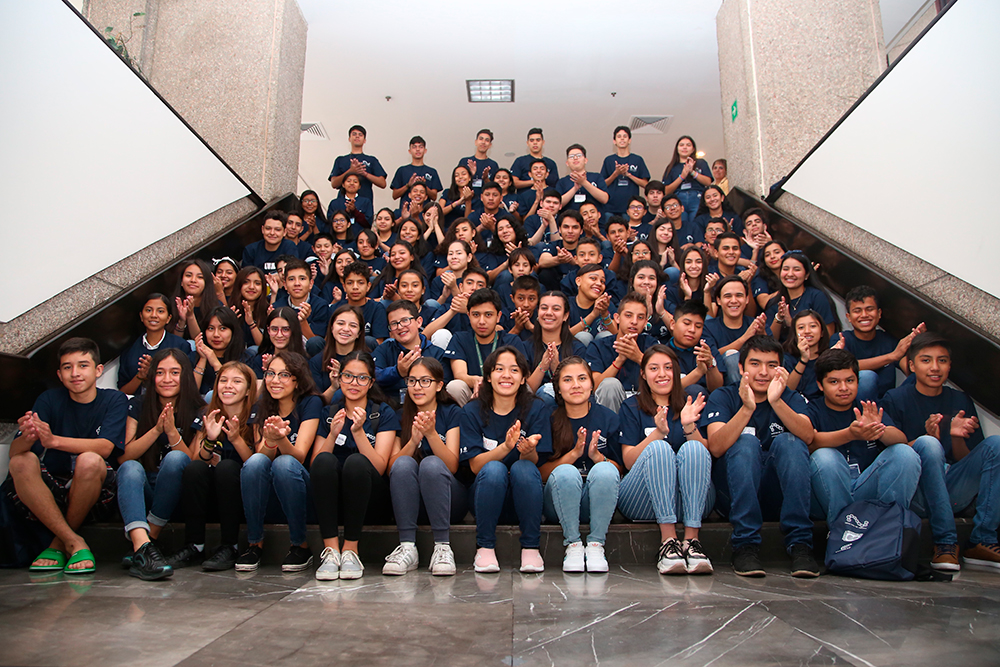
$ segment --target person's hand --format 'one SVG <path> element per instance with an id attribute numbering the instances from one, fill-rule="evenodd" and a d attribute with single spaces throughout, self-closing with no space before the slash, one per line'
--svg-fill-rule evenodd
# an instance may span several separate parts
<path id="1" fill-rule="evenodd" d="M 772 404 L 780 400 L 786 388 L 789 372 L 783 367 L 780 366 L 775 369 L 775 374 L 768 387 L 767 392 L 767 399 Z"/>
<path id="2" fill-rule="evenodd" d="M 752 264 L 738 274 L 740 278 L 744 280 L 747 284 L 749 286 L 751 282 L 757 271 L 757 264 Z"/>
<path id="3" fill-rule="evenodd" d="M 398 280 L 393 282 L 387 282 L 384 287 L 383 291 L 382 300 L 395 300 L 398 292 Z"/>
<path id="4" fill-rule="evenodd" d="M 352 421 L 351 427 L 351 431 L 356 434 L 364 432 L 364 425 L 367 418 L 367 413 L 365 409 L 359 406 L 353 409 L 351 413 L 347 416 Z"/>
<path id="5" fill-rule="evenodd" d="M 912 329 L 910 333 L 899 341 L 893 353 L 893 357 L 897 362 L 906 356 L 910 345 L 915 336 L 926 331 L 926 327 L 924 323 L 921 323 Z"/>
<path id="6" fill-rule="evenodd" d="M 503 445 L 509 451 L 514 449 L 521 437 L 520 431 L 521 427 L 521 423 L 520 420 L 516 420 L 507 431 Z"/>
<path id="7" fill-rule="evenodd" d="M 496 224 L 496 220 L 493 214 L 486 213 L 482 213 L 480 217 L 480 223 L 484 229 L 486 229 L 492 232 L 495 230 Z"/>
<path id="8" fill-rule="evenodd" d="M 656 299 L 654 304 L 654 308 L 651 312 L 662 317 L 662 315 L 665 311 L 666 285 L 661 285 L 658 289 L 656 295 Z"/>
<path id="9" fill-rule="evenodd" d="M 554 343 L 548 343 L 543 352 L 541 361 L 539 362 L 538 367 L 551 372 L 553 369 L 553 363 L 558 364 L 558 349 Z"/>
<path id="10" fill-rule="evenodd" d="M 850 425 L 849 430 L 854 439 L 870 442 L 879 440 L 885 432 L 885 427 L 882 421 L 883 411 L 877 407 L 874 402 L 862 401 L 862 409 L 854 408 L 854 412 L 856 417 L 855 421 Z"/>
<path id="11" fill-rule="evenodd" d="M 169 444 L 173 444 L 181 437 L 175 422 L 175 414 L 173 405 L 172 403 L 165 406 L 161 413 L 163 420 L 163 432 L 168 438 Z"/>
<path id="12" fill-rule="evenodd" d="M 474 191 L 468 186 L 463 186 L 460 192 L 462 200 L 467 202 L 472 200 L 474 195 Z"/>
<path id="13" fill-rule="evenodd" d="M 523 330 L 529 327 L 530 323 L 530 313 L 518 307 L 512 314 L 512 317 L 514 321 L 514 325 L 511 329 L 518 328 Z"/>
<path id="14" fill-rule="evenodd" d="M 598 429 L 591 434 L 590 442 L 588 448 L 588 456 L 593 462 L 600 453 L 598 445 L 600 440 L 601 430 Z"/>
<path id="15" fill-rule="evenodd" d="M 680 421 L 683 428 L 693 424 L 696 426 L 706 403 L 705 395 L 700 392 L 695 400 L 690 396 L 687 397 L 686 402 L 680 413 Z"/>
<path id="16" fill-rule="evenodd" d="M 613 174 L 616 176 L 621 176 L 628 172 L 629 166 L 627 163 L 621 163 L 615 162 L 616 166 Z"/>
<path id="17" fill-rule="evenodd" d="M 558 263 L 563 264 L 571 263 L 575 262 L 575 258 L 573 254 L 568 250 L 563 247 L 559 247 L 557 251 L 556 260 Z"/>
<path id="18" fill-rule="evenodd" d="M 211 356 L 215 356 L 213 351 L 205 342 L 203 333 L 199 333 L 195 339 L 195 345 L 196 351 L 199 356 L 207 361 L 209 360 Z"/>
<path id="19" fill-rule="evenodd" d="M 439 276 L 444 287 L 451 289 L 456 284 L 457 278 L 455 274 L 452 270 L 448 269 L 443 273 Z"/>
<path id="20" fill-rule="evenodd" d="M 587 447 L 587 431 L 585 427 L 578 428 L 576 441 L 572 452 L 574 461 L 583 456 Z"/>
<path id="21" fill-rule="evenodd" d="M 665 439 L 668 437 L 670 429 L 670 423 L 668 417 L 669 406 L 658 406 L 654 415 L 654 423 L 657 429 Z"/>
<path id="22" fill-rule="evenodd" d="M 215 292 L 218 297 L 220 301 L 225 301 L 225 289 L 224 285 L 220 276 L 216 274 L 213 274 L 213 284 Z"/>
<path id="23" fill-rule="evenodd" d="M 457 313 L 467 313 L 468 294 L 460 294 L 453 297 L 451 302 L 450 309 Z"/>
<path id="24" fill-rule="evenodd" d="M 592 219 L 588 221 L 584 221 L 583 226 L 584 236 L 589 237 L 598 238 L 599 232 L 600 234 L 599 227 L 597 221 Z"/>
<path id="25" fill-rule="evenodd" d="M 703 373 L 707 373 L 712 366 L 714 358 L 710 347 L 704 339 L 701 339 L 698 345 L 695 347 L 696 361 L 698 367 Z"/>
<path id="26" fill-rule="evenodd" d="M 225 420 L 222 426 L 222 428 L 231 444 L 243 441 L 240 431 L 240 424 L 238 416 L 234 416 Z"/>
<path id="27" fill-rule="evenodd" d="M 536 434 L 529 436 L 520 438 L 516 446 L 519 451 L 521 458 L 526 458 L 535 453 L 537 445 L 541 438 L 541 434 Z"/>
<path id="28" fill-rule="evenodd" d="M 406 353 L 400 352 L 397 359 L 397 369 L 400 377 L 406 377 L 410 368 L 415 361 L 422 356 L 422 352 L 419 346 L 417 348 L 407 351 Z"/>
<path id="29" fill-rule="evenodd" d="M 425 436 L 430 434 L 436 426 L 436 410 L 422 411 L 417 413 L 412 426 L 412 430 L 417 432 Z"/>
<path id="30" fill-rule="evenodd" d="M 147 354 L 143 354 L 139 359 L 136 377 L 140 380 L 145 380 L 149 371 L 151 360 L 151 356 Z"/>
<path id="31" fill-rule="evenodd" d="M 569 176 L 571 180 L 577 188 L 582 188 L 587 181 L 586 172 L 570 172 Z"/>
<path id="32" fill-rule="evenodd" d="M 602 317 L 607 317 L 611 302 L 610 295 L 606 292 L 596 299 L 593 309 L 593 311 Z"/>
<path id="33" fill-rule="evenodd" d="M 35 413 L 30 411 L 18 419 L 18 428 L 22 437 L 26 438 L 30 444 L 32 444 L 39 439 L 33 423 L 33 417 Z"/>
<path id="34" fill-rule="evenodd" d="M 401 213 L 402 219 L 409 218 L 411 213 L 411 202 L 404 202 L 401 207 Z"/>
<path id="35" fill-rule="evenodd" d="M 335 304 L 339 303 L 343 298 L 343 294 L 342 290 L 338 287 L 334 287 L 332 291 L 332 303 Z"/>
<path id="36" fill-rule="evenodd" d="M 489 180 L 490 175 L 491 171 L 491 167 L 490 166 L 486 166 L 483 171 L 482 174 L 482 178 L 484 182 L 488 180 Z"/>
<path id="37" fill-rule="evenodd" d="M 756 399 L 753 391 L 750 385 L 749 377 L 749 373 L 744 373 L 741 378 L 738 391 L 744 408 L 745 407 L 749 408 L 753 412 L 756 408 Z"/>
<path id="38" fill-rule="evenodd" d="M 667 268 L 676 265 L 675 254 L 675 249 L 671 246 L 667 246 L 661 256 L 662 264 L 663 268 Z"/>
<path id="39" fill-rule="evenodd" d="M 551 227 L 556 225 L 555 217 L 552 213 L 544 209 L 539 209 L 537 213 L 540 219 L 547 223 Z"/>
<path id="40" fill-rule="evenodd" d="M 797 336 L 796 346 L 800 354 L 800 360 L 804 363 L 808 363 L 811 359 L 811 345 L 803 336 Z"/>
<path id="41" fill-rule="evenodd" d="M 266 275 L 266 281 L 270 291 L 271 295 L 275 294 L 280 290 L 281 286 L 281 281 L 280 277 L 278 273 L 271 273 Z"/>
<path id="42" fill-rule="evenodd" d="M 262 364 L 262 368 L 266 369 L 268 366 L 270 361 L 274 356 L 271 354 L 261 354 Z"/>
<path id="43" fill-rule="evenodd" d="M 965 410 L 959 412 L 951 419 L 950 434 L 952 437 L 967 438 L 972 435 L 979 426 L 979 419 L 975 416 L 965 418 Z"/>
<path id="44" fill-rule="evenodd" d="M 253 318 L 253 309 L 247 300 L 242 300 L 241 302 L 242 312 L 243 318 L 248 326 L 252 326 L 256 324 Z"/>
<path id="45" fill-rule="evenodd" d="M 678 285 L 684 300 L 692 299 L 693 291 L 688 281 L 686 274 L 682 273 L 681 274 L 678 281 Z"/>
<path id="46" fill-rule="evenodd" d="M 32 413 L 31 424 L 37 439 L 44 449 L 52 448 L 55 443 L 55 439 L 52 433 L 50 425 L 41 419 L 38 413 Z"/>
<path id="47" fill-rule="evenodd" d="M 469 243 L 470 249 L 471 249 L 473 254 L 474 254 L 478 251 L 478 247 L 476 242 L 474 240 L 470 240 Z"/>
<path id="48" fill-rule="evenodd" d="M 612 247 L 615 254 L 623 255 L 627 255 L 628 253 L 627 241 L 623 238 L 619 238 L 612 242 Z"/>
<path id="49" fill-rule="evenodd" d="M 711 292 L 713 286 L 717 283 L 720 278 L 719 274 L 713 272 L 709 274 L 705 277 L 705 284 L 703 290 L 705 292 Z"/>
<path id="50" fill-rule="evenodd" d="M 178 323 L 181 323 L 186 320 L 189 312 L 193 304 L 193 298 L 189 296 L 184 299 L 175 296 L 175 304 L 178 315 Z"/>
<path id="51" fill-rule="evenodd" d="M 204 418 L 205 434 L 206 439 L 211 440 L 218 440 L 222 431 L 222 426 L 224 419 L 224 415 L 220 409 L 214 409 Z"/>
<path id="52" fill-rule="evenodd" d="M 506 205 L 507 209 L 509 213 L 514 214 L 517 210 L 519 206 L 519 202 L 513 201 Z"/>
<path id="53" fill-rule="evenodd" d="M 328 377 L 330 378 L 331 386 L 336 390 L 339 386 L 339 374 L 341 365 L 338 360 L 331 358 L 327 366 Z"/>
<path id="54" fill-rule="evenodd" d="M 509 242 L 505 242 L 504 247 L 505 251 L 508 256 L 515 250 L 520 247 L 520 243 Z"/>
<path id="55" fill-rule="evenodd" d="M 831 349 L 845 349 L 846 341 L 842 336 L 835 344 L 831 346 Z"/>
<path id="56" fill-rule="evenodd" d="M 779 320 L 787 327 L 791 327 L 791 317 L 789 307 L 784 297 L 781 296 L 778 307 L 777 319 Z"/>
<path id="57" fill-rule="evenodd" d="M 318 267 L 316 262 L 309 263 L 311 279 L 314 283 L 316 279 L 319 272 Z"/>
<path id="58" fill-rule="evenodd" d="M 341 432 L 346 421 L 346 410 L 342 408 L 334 416 L 330 424 L 330 437 L 335 439 Z"/>
<path id="59" fill-rule="evenodd" d="M 626 334 L 615 339 L 612 345 L 617 354 L 627 359 L 637 363 L 641 363 L 643 353 L 639 348 L 636 341 L 637 334 Z"/>

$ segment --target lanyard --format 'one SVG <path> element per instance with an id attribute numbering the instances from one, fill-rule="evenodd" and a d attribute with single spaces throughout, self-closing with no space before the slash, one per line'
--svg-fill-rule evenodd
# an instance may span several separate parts
<path id="1" fill-rule="evenodd" d="M 480 368 L 480 374 L 482 374 L 484 361 L 481 352 L 480 345 L 474 336 L 475 347 Z M 496 350 L 497 345 L 499 341 L 499 334 L 495 333 L 491 346 L 490 350 L 490 354 Z"/>

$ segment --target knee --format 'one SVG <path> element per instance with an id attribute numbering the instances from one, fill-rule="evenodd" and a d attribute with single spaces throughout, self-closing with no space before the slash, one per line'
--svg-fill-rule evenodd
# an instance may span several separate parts
<path id="1" fill-rule="evenodd" d="M 583 479 L 579 470 L 576 466 L 569 464 L 562 464 L 554 468 L 548 477 L 547 484 L 552 486 L 555 489 L 582 489 L 583 483 Z M 591 476 L 588 475 L 588 481 Z"/>
<path id="2" fill-rule="evenodd" d="M 240 463 L 232 459 L 224 459 L 215 466 L 215 471 L 216 477 L 224 476 L 229 477 L 239 477 Z M 210 469 L 207 464 L 201 461 L 193 462 L 185 469 L 185 473 L 195 467 L 195 463 L 201 464 L 198 469 L 204 469 L 207 473 Z"/>
<path id="3" fill-rule="evenodd" d="M 401 476 L 416 476 L 419 472 L 423 473 L 423 462 L 418 463 L 412 456 L 400 456 L 393 463 L 389 472 L 390 478 L 397 478 Z"/>
<path id="4" fill-rule="evenodd" d="M 203 479 L 209 474 L 210 468 L 206 462 L 199 460 L 194 460 L 183 469 L 182 478 L 184 484 L 190 484 Z M 220 462 L 220 466 L 224 462 Z"/>
<path id="5" fill-rule="evenodd" d="M 285 454 L 276 457 L 272 463 L 272 472 L 277 476 L 296 476 L 304 469 L 303 465 L 293 456 Z"/>
<path id="6" fill-rule="evenodd" d="M 161 471 L 168 470 L 182 471 L 192 463 L 192 459 L 186 454 L 180 451 L 169 451 L 161 462 L 160 467 Z"/>
<path id="7" fill-rule="evenodd" d="M 532 462 L 528 460 L 522 459 L 517 461 L 511 466 L 510 473 L 511 478 L 514 483 L 536 483 L 541 486 L 541 476 L 538 467 Z"/>
<path id="8" fill-rule="evenodd" d="M 346 459 L 343 466 L 343 473 L 345 477 L 354 477 L 366 475 L 373 466 L 365 456 L 359 452 L 355 452 Z"/>
<path id="9" fill-rule="evenodd" d="M 477 481 L 483 483 L 492 484 L 501 484 L 506 485 L 506 481 L 508 477 L 508 471 L 505 465 L 499 461 L 490 461 L 484 464 L 477 475 Z"/>
<path id="10" fill-rule="evenodd" d="M 761 448 L 761 443 L 756 437 L 748 434 L 741 434 L 729 449 L 725 452 L 724 456 L 727 461 L 751 459 L 755 457 L 759 459 Z"/>
<path id="11" fill-rule="evenodd" d="M 617 486 L 620 481 L 620 474 L 617 468 L 609 461 L 603 461 L 596 464 L 590 470 L 587 477 L 587 485 L 612 485 Z"/>
<path id="12" fill-rule="evenodd" d="M 846 465 L 846 461 L 841 453 L 835 448 L 828 447 L 818 449 L 810 455 L 810 465 L 811 471 L 815 474 L 829 474 Z"/>
<path id="13" fill-rule="evenodd" d="M 675 464 L 676 455 L 670 444 L 664 440 L 657 440 L 648 444 L 642 453 L 646 457 L 661 462 L 665 465 L 669 466 Z"/>
<path id="14" fill-rule="evenodd" d="M 255 453 L 248 458 L 244 463 L 241 471 L 241 475 L 248 476 L 254 476 L 263 474 L 270 470 L 271 465 L 271 461 L 264 453 Z"/>
<path id="15" fill-rule="evenodd" d="M 943 465 L 945 460 L 945 453 L 943 447 L 938 439 L 928 435 L 917 437 L 913 444 L 913 449 L 918 455 L 922 463 L 925 465 L 932 463 Z"/>
<path id="16" fill-rule="evenodd" d="M 914 449 L 905 443 L 900 443 L 891 446 L 886 449 L 884 453 L 896 461 L 907 467 L 911 467 L 919 471 L 921 466 L 920 457 Z"/>
<path id="17" fill-rule="evenodd" d="M 606 378 L 600 382 L 595 392 L 604 395 L 620 393 L 624 393 L 623 385 L 618 378 Z"/>
<path id="18" fill-rule="evenodd" d="M 706 446 L 700 442 L 695 440 L 691 440 L 684 443 L 678 451 L 677 456 L 692 462 L 702 462 L 711 463 L 711 455 Z"/>
<path id="19" fill-rule="evenodd" d="M 419 471 L 418 475 L 422 478 L 430 476 L 447 475 L 451 475 L 450 471 L 442 459 L 436 456 L 427 456 L 420 461 L 418 465 Z M 412 457 L 407 457 L 412 459 Z"/>
<path id="20" fill-rule="evenodd" d="M 786 432 L 775 437 L 771 445 L 771 449 L 775 456 L 786 456 L 805 453 L 808 456 L 808 447 L 801 439 L 794 435 Z"/>
<path id="21" fill-rule="evenodd" d="M 26 451 L 9 458 L 9 473 L 16 479 L 32 474 L 36 475 L 40 474 L 40 463 L 38 458 L 32 451 Z"/>
<path id="22" fill-rule="evenodd" d="M 119 468 L 116 476 L 119 488 L 124 484 L 144 483 L 145 479 L 145 471 L 139 461 L 135 460 L 129 460 L 122 463 Z"/>
<path id="23" fill-rule="evenodd" d="M 92 452 L 85 452 L 78 455 L 75 462 L 74 467 L 73 477 L 77 479 L 92 479 L 102 477 L 106 474 L 107 466 L 106 462 L 99 454 Z M 141 464 L 139 467 L 142 470 Z"/>
<path id="24" fill-rule="evenodd" d="M 984 449 L 984 458 L 993 458 L 1000 454 L 1000 436 L 991 436 L 986 438 L 975 447 Z"/>

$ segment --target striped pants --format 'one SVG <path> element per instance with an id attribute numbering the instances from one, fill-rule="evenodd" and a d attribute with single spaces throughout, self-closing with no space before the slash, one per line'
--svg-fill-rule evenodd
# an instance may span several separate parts
<path id="1" fill-rule="evenodd" d="M 711 487 L 711 475 L 712 459 L 707 447 L 698 441 L 689 441 L 683 444 L 676 454 L 668 442 L 659 439 L 647 445 L 620 484 L 618 506 L 621 512 L 629 519 L 635 521 L 647 521 L 654 520 L 659 524 L 676 524 L 680 514 L 684 525 L 694 528 L 700 527 L 703 519 L 710 513 L 714 504 L 714 493 Z"/>

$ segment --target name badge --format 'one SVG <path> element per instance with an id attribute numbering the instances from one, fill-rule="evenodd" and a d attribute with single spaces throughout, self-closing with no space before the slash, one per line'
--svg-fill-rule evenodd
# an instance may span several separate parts
<path id="1" fill-rule="evenodd" d="M 689 183 L 685 182 L 681 184 L 680 189 L 683 190 L 689 189 L 693 186 Z"/>
<path id="2" fill-rule="evenodd" d="M 472 181 L 472 184 L 473 188 L 478 188 L 482 187 L 483 182 L 481 178 Z"/>
<path id="3" fill-rule="evenodd" d="M 617 186 L 622 187 L 628 186 L 629 182 L 630 181 L 626 178 L 619 178 L 617 182 Z"/>
<path id="4" fill-rule="evenodd" d="M 498 441 L 493 439 L 487 438 L 483 438 L 483 444 L 486 451 L 491 451 L 497 447 Z"/>
<path id="5" fill-rule="evenodd" d="M 347 436 L 342 433 L 336 437 L 335 446 L 344 446 L 346 443 L 346 437 Z"/>
<path id="6" fill-rule="evenodd" d="M 586 201 L 586 194 L 577 192 L 579 193 L 574 195 L 574 202 L 577 203 L 582 203 Z"/>
<path id="7" fill-rule="evenodd" d="M 743 429 L 742 434 L 750 435 L 751 436 L 756 437 L 756 432 L 754 427 L 752 427 L 748 426 Z"/>
<path id="8" fill-rule="evenodd" d="M 655 429 L 655 427 L 645 428 L 644 432 L 647 437 L 652 434 L 652 433 Z"/>

